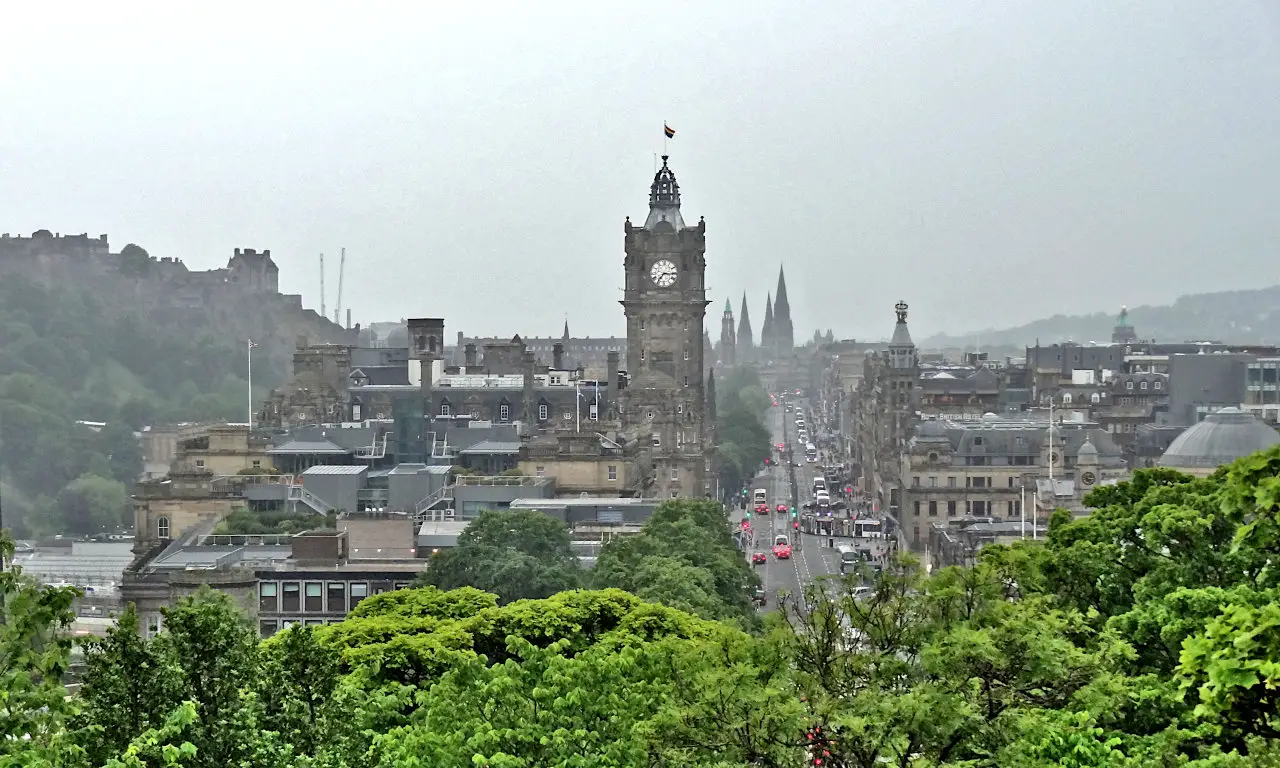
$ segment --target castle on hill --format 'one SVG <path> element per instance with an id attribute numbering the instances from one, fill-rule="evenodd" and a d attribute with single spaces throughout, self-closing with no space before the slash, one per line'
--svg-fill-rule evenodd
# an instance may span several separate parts
<path id="1" fill-rule="evenodd" d="M 136 314 L 151 326 L 184 329 L 201 328 L 229 341 L 244 343 L 251 339 L 284 370 L 299 338 L 319 343 L 354 344 L 359 328 L 349 329 L 303 306 L 302 295 L 279 292 L 279 269 L 268 250 L 236 248 L 225 267 L 191 271 L 179 257 L 154 257 L 141 247 L 131 244 L 113 254 L 107 235 L 61 234 L 41 229 L 26 237 L 0 233 L 0 274 L 19 274 L 49 285 L 93 286 L 95 296 L 101 300 L 109 313 Z"/>

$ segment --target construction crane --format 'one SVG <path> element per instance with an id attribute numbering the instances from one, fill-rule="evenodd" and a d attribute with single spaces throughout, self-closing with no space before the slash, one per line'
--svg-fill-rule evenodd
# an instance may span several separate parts
<path id="1" fill-rule="evenodd" d="M 341 248 L 337 293 L 335 307 L 334 322 L 342 326 L 341 314 L 342 310 L 342 299 L 345 265 L 345 248 Z"/>
<path id="2" fill-rule="evenodd" d="M 326 316 L 325 276 L 324 255 L 322 252 L 319 257 L 320 275 L 320 300 L 321 304 L 320 313 L 322 317 Z"/>

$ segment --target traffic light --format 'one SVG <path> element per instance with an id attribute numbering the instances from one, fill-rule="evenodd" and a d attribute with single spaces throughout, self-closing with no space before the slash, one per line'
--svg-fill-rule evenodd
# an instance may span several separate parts
<path id="1" fill-rule="evenodd" d="M 798 516 L 798 511 L 795 507 L 791 508 L 791 514 L 793 518 L 797 518 Z"/>

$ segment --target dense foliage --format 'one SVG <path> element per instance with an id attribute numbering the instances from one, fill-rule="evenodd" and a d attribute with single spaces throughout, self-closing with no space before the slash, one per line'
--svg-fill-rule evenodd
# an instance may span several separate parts
<path id="1" fill-rule="evenodd" d="M 51 288 L 13 274 L 0 281 L 0 482 L 4 484 L 5 522 L 21 535 L 56 533 L 94 533 L 118 528 L 126 511 L 119 501 L 142 470 L 141 452 L 132 432 L 151 423 L 245 418 L 247 364 L 244 349 L 231 340 L 155 327 L 131 315 L 112 317 L 89 285 L 69 285 Z M 281 377 L 264 362 L 255 366 L 255 382 L 265 386 Z M 99 431 L 76 422 L 106 423 Z"/>
<path id="2" fill-rule="evenodd" d="M 599 588 L 616 587 L 641 597 L 709 619 L 736 621 L 740 626 L 753 627 L 757 621 L 749 596 L 760 581 L 735 545 L 727 525 L 723 507 L 719 503 L 705 500 L 678 499 L 661 504 L 637 535 L 613 538 L 603 548 L 591 573 L 592 583 Z"/>
<path id="3" fill-rule="evenodd" d="M 168 611 L 160 638 L 140 641 L 131 615 L 106 639 L 88 644 L 85 683 L 78 697 L 63 701 L 55 681 L 67 662 L 68 592 L 34 587 L 9 570 L 0 578 L 5 610 L 0 639 L 5 687 L 0 713 L 0 766 L 244 766 L 278 768 L 380 766 L 800 766 L 819 758 L 824 766 L 940 768 L 1280 767 L 1280 593 L 1280 448 L 1242 460 L 1205 480 L 1156 469 L 1094 493 L 1095 515 L 1077 521 L 1059 512 L 1045 541 L 989 547 L 975 567 L 926 575 L 912 558 L 806 590 L 759 634 L 640 599 L 620 590 L 566 591 L 545 599 L 508 602 L 474 588 L 402 590 L 365 599 L 345 622 L 320 628 L 295 628 L 260 643 L 231 599 L 204 590 Z M 664 504 L 656 530 L 704 512 L 698 503 Z M 632 563 L 620 548 L 613 568 Z"/>
<path id="4" fill-rule="evenodd" d="M 770 397 L 763 388 L 757 373 L 753 367 L 739 367 L 726 370 L 717 382 L 716 445 L 721 489 L 726 496 L 732 496 L 752 478 L 772 452 L 771 437 L 765 421 L 770 405 Z"/>
<path id="5" fill-rule="evenodd" d="M 458 539 L 457 546 L 432 555 L 424 572 L 417 580 L 417 584 L 435 586 L 445 590 L 468 586 L 496 594 L 503 603 L 526 598 L 544 598 L 579 585 L 581 572 L 571 547 L 569 529 L 561 522 L 537 511 L 529 510 L 485 511 L 470 523 Z"/>

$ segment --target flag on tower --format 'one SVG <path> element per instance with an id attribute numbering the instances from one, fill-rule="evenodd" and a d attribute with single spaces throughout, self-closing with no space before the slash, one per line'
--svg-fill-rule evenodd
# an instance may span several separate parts
<path id="1" fill-rule="evenodd" d="M 669 139 L 674 138 L 676 131 L 664 122 L 664 131 L 665 137 Z"/>
<path id="2" fill-rule="evenodd" d="M 248 346 L 250 349 L 255 348 L 257 348 L 259 345 L 255 342 L 249 338 L 248 342 Z"/>

